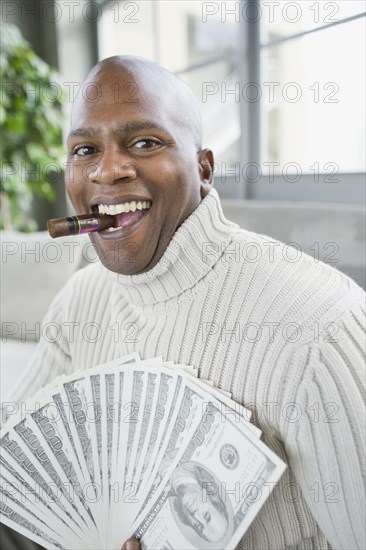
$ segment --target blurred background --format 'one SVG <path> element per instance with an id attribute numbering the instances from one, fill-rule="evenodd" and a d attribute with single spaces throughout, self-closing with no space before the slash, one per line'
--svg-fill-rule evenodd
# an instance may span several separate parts
<path id="1" fill-rule="evenodd" d="M 65 215 L 69 209 L 63 189 L 64 152 L 58 148 L 67 133 L 69 113 L 79 86 L 92 65 L 102 58 L 117 54 L 135 54 L 157 61 L 186 80 L 200 101 L 204 132 L 204 146 L 213 149 L 215 156 L 215 186 L 221 196 L 226 215 L 246 228 L 298 245 L 302 250 L 341 269 L 365 286 L 365 245 L 364 214 L 365 192 L 365 0 L 311 1 L 274 1 L 126 0 L 11 0 L 2 2 L 1 23 L 7 42 L 2 48 L 2 66 L 9 69 L 9 51 L 15 65 L 26 58 L 40 74 L 23 87 L 21 74 L 12 69 L 2 73 L 2 118 L 3 138 L 12 148 L 3 157 L 2 184 L 3 221 L 9 229 L 44 229 L 47 218 Z M 15 27 L 38 57 L 31 62 L 25 46 L 14 50 L 14 45 L 19 39 Z M 25 103 L 31 106 L 24 123 L 17 121 L 17 113 Z M 21 214 L 10 216 L 9 211 L 20 206 Z M 45 121 L 35 129 L 31 125 L 43 117 Z M 18 151 L 28 149 L 25 160 Z"/>

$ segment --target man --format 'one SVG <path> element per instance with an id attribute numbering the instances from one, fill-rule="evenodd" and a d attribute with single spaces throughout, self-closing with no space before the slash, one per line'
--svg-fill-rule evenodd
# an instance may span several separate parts
<path id="1" fill-rule="evenodd" d="M 67 190 L 78 215 L 94 211 L 117 214 L 115 229 L 90 235 L 102 262 L 77 272 L 55 299 L 44 322 L 57 323 L 63 330 L 58 342 L 40 342 L 31 377 L 20 384 L 14 400 L 20 401 L 59 374 L 89 368 L 137 349 L 143 358 L 156 356 L 197 367 L 201 377 L 232 393 L 234 399 L 253 411 L 253 420 L 263 432 L 263 441 L 288 464 L 288 469 L 238 546 L 243 550 L 294 549 L 364 548 L 364 504 L 362 488 L 362 414 L 364 293 L 354 282 L 332 268 L 303 255 L 297 262 L 289 261 L 282 244 L 244 230 L 224 218 L 217 193 L 212 189 L 213 153 L 202 148 L 199 110 L 191 92 L 181 80 L 153 62 L 133 57 L 113 57 L 100 62 L 86 78 L 74 106 L 68 140 Z M 99 338 L 81 338 L 76 329 L 97 322 Z M 236 250 L 247 251 L 254 246 L 260 253 L 256 259 L 242 253 L 238 263 Z M 77 331 L 70 336 L 70 326 Z"/>

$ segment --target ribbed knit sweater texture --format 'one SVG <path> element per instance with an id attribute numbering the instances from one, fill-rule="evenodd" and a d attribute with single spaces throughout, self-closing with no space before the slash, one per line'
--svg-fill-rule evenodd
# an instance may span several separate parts
<path id="1" fill-rule="evenodd" d="M 243 230 L 224 217 L 218 195 L 213 189 L 177 230 L 158 264 L 147 273 L 133 276 L 119 275 L 109 271 L 98 262 L 77 272 L 54 300 L 44 321 L 47 330 L 26 378 L 18 386 L 14 400 L 19 402 L 58 375 L 92 367 L 137 350 L 142 358 L 157 357 L 198 367 L 200 377 L 231 393 L 234 399 L 252 410 L 253 421 L 263 432 L 262 439 L 289 466 L 237 548 L 248 550 L 288 550 L 365 549 L 364 452 L 364 390 L 365 302 L 363 289 L 337 270 L 268 237 Z"/>

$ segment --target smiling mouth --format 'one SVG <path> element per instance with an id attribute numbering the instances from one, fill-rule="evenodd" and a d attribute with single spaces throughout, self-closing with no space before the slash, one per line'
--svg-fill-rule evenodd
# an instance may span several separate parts
<path id="1" fill-rule="evenodd" d="M 127 201 L 119 204 L 97 204 L 92 206 L 93 213 L 104 214 L 113 216 L 114 220 L 113 226 L 99 233 L 112 233 L 136 224 L 142 219 L 151 207 L 151 201 Z"/>

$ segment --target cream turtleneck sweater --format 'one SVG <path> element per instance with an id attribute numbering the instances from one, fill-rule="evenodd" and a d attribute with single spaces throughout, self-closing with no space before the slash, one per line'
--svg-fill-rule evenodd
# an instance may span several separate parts
<path id="1" fill-rule="evenodd" d="M 53 301 L 45 320 L 43 334 L 36 358 L 30 366 L 28 377 L 19 384 L 14 400 L 19 401 L 34 394 L 36 390 L 59 374 L 92 367 L 136 350 L 145 358 L 156 356 L 197 367 L 201 377 L 232 393 L 233 398 L 253 411 L 253 421 L 263 432 L 263 441 L 288 464 L 288 469 L 237 548 L 249 550 L 312 550 L 365 548 L 365 512 L 363 494 L 363 367 L 365 310 L 364 293 L 354 282 L 336 270 L 268 237 L 245 231 L 224 218 L 217 192 L 213 189 L 176 232 L 159 263 L 149 272 L 133 276 L 118 275 L 105 269 L 99 262 L 76 273 Z"/>

